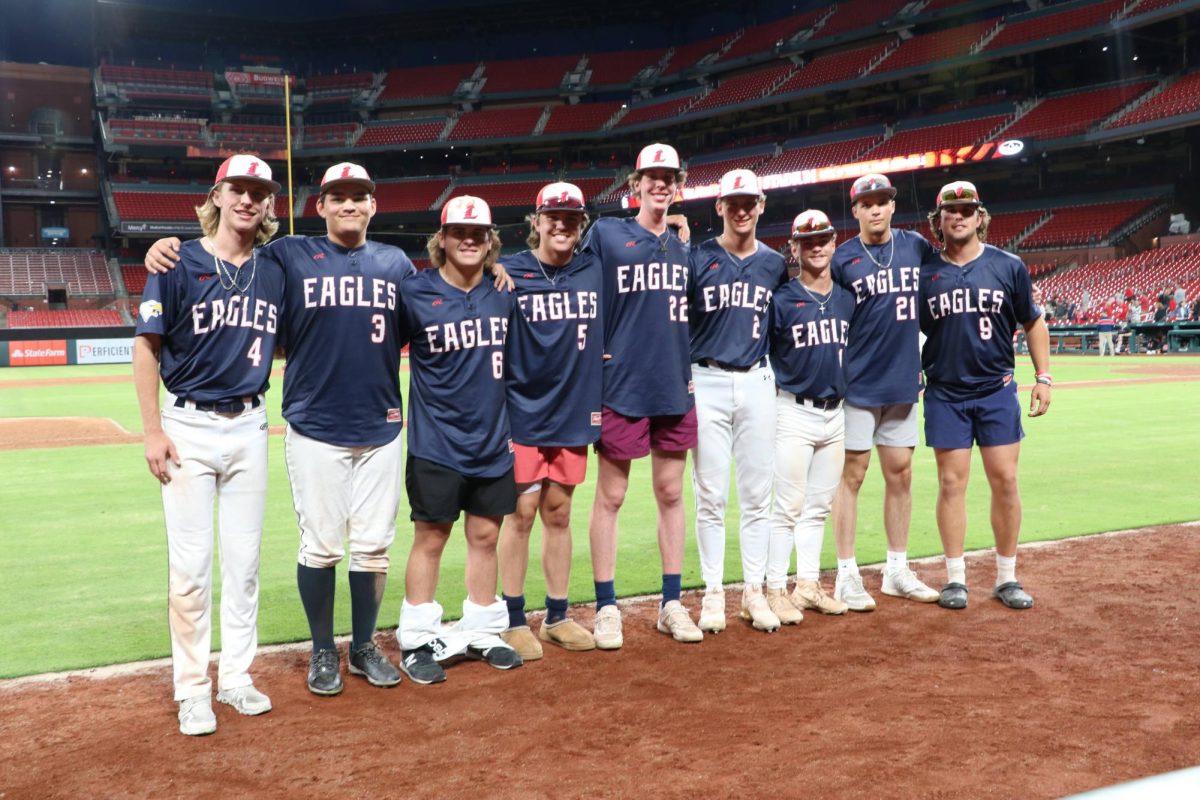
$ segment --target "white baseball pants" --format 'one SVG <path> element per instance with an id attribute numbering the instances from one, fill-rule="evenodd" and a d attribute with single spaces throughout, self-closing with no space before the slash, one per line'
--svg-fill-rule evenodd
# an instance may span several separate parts
<path id="1" fill-rule="evenodd" d="M 257 649 L 258 574 L 267 482 L 268 425 L 264 406 L 233 416 L 174 406 L 175 397 L 168 392 L 161 416 L 163 431 L 175 444 L 182 465 L 168 464 L 171 481 L 161 488 L 167 532 L 169 577 L 168 615 L 172 650 L 175 701 L 211 694 L 211 681 L 207 673 L 211 644 L 212 563 L 214 550 L 213 503 L 217 499 L 222 592 L 221 603 L 221 650 L 218 673 L 219 689 L 227 690 L 252 684 L 249 669 Z"/>
<path id="2" fill-rule="evenodd" d="M 842 472 L 845 452 L 845 427 L 843 407 L 827 410 L 796 402 L 794 394 L 780 389 L 776 398 L 777 416 L 775 455 L 775 500 L 771 526 L 767 579 L 768 588 L 785 588 L 793 543 L 797 553 L 797 577 L 801 580 L 817 580 L 825 525 Z"/>
<path id="3" fill-rule="evenodd" d="M 299 564 L 315 568 L 333 567 L 344 558 L 346 540 L 350 550 L 350 571 L 387 573 L 389 566 L 389 548 L 395 536 L 395 524 L 400 502 L 402 435 L 381 446 L 345 447 L 326 443 L 304 436 L 288 425 L 285 435 L 285 455 L 300 532 Z"/>
<path id="4" fill-rule="evenodd" d="M 692 370 L 698 426 L 698 442 L 693 454 L 693 484 L 696 507 L 695 526 L 702 576 L 708 589 L 722 588 L 725 556 L 725 515 L 729 490 L 731 461 L 736 465 L 737 487 L 740 509 L 740 545 L 744 579 L 748 583 L 762 583 L 766 574 L 775 433 L 774 375 L 769 365 L 744 372 L 732 372 L 696 364 Z"/>

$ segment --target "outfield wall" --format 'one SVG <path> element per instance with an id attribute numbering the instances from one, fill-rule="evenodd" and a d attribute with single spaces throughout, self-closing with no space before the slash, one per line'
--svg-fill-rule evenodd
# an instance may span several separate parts
<path id="1" fill-rule="evenodd" d="M 125 363 L 132 363 L 134 327 L 74 328 L 35 328 L 0 330 L 0 367 Z"/>

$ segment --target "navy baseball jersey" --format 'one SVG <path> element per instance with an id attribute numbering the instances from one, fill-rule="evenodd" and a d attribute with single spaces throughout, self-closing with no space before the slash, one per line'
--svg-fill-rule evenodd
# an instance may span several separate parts
<path id="1" fill-rule="evenodd" d="M 934 250 L 925 238 L 912 231 L 893 229 L 888 243 L 867 247 L 857 235 L 837 247 L 831 265 L 832 280 L 851 292 L 856 302 L 845 355 L 848 402 L 861 407 L 915 403 L 920 389 L 920 362 L 917 293 L 921 264 Z"/>
<path id="2" fill-rule="evenodd" d="M 409 355 L 410 379 L 408 447 L 410 455 L 430 461 L 472 477 L 500 477 L 513 466 L 508 412 L 506 408 L 505 341 L 516 298 L 512 293 L 496 291 L 488 274 L 468 293 L 447 283 L 436 268 L 419 272 L 401 283 L 402 312 L 411 336 Z"/>
<path id="3" fill-rule="evenodd" d="M 921 355 L 930 394 L 944 401 L 963 401 L 991 394 L 1011 381 L 1015 366 L 1013 339 L 1017 326 L 1038 319 L 1039 311 L 1033 302 L 1031 280 L 1024 262 L 1013 255 L 985 243 L 981 255 L 963 267 L 947 262 L 938 254 L 931 255 L 922 266 L 919 301 L 921 330 L 928 336 Z"/>
<path id="4" fill-rule="evenodd" d="M 373 242 L 348 250 L 325 237 L 287 236 L 264 247 L 282 263 L 287 277 L 286 312 L 281 340 L 287 352 L 282 415 L 301 435 L 340 447 L 380 446 L 393 440 L 402 430 L 402 404 L 399 380 L 400 351 L 406 339 L 398 298 L 400 282 L 416 269 L 401 249 Z"/>
<path id="5" fill-rule="evenodd" d="M 164 274 L 150 274 L 141 298 L 135 333 L 161 336 L 160 371 L 166 389 L 178 397 L 204 402 L 256 395 L 266 390 L 284 305 L 284 275 L 280 264 L 261 248 L 238 270 L 226 261 L 219 273 L 214 256 L 204 249 L 198 239 L 182 243 L 179 266 Z"/>
<path id="6" fill-rule="evenodd" d="M 794 394 L 812 399 L 830 400 L 845 398 L 847 386 L 844 365 L 844 353 L 855 305 L 853 296 L 835 283 L 827 295 L 807 289 L 797 277 L 775 291 L 771 305 L 769 325 L 772 365 L 777 386 Z"/>
<path id="7" fill-rule="evenodd" d="M 769 340 L 766 330 L 772 292 L 788 280 L 786 263 L 782 255 L 758 241 L 756 252 L 742 260 L 727 251 L 714 237 L 691 250 L 689 296 L 690 357 L 692 362 L 709 359 L 734 367 L 750 367 L 769 352 Z"/>
<path id="8" fill-rule="evenodd" d="M 590 228 L 582 250 L 601 261 L 603 269 L 602 311 L 605 355 L 612 356 L 603 363 L 603 404 L 625 416 L 636 417 L 685 414 L 693 407 L 688 320 L 688 249 L 670 228 L 660 237 L 640 226 L 635 218 L 621 219 L 599 219 Z"/>
<path id="9" fill-rule="evenodd" d="M 543 263 L 529 250 L 500 259 L 515 284 L 517 309 L 508 332 L 505 355 L 509 414 L 513 441 L 522 445 L 556 447 L 579 447 L 597 441 L 600 431 L 603 335 L 600 311 L 602 273 L 599 262 L 589 253 L 576 254 L 567 265 L 557 268 Z"/>

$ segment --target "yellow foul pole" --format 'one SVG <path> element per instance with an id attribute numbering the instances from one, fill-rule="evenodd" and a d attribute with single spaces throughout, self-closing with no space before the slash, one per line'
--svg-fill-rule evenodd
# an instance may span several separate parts
<path id="1" fill-rule="evenodd" d="M 294 235 L 294 205 L 295 199 L 293 189 L 292 158 L 292 141 L 290 99 L 290 77 L 286 72 L 284 76 L 284 96 L 286 136 L 287 183 L 289 235 Z"/>

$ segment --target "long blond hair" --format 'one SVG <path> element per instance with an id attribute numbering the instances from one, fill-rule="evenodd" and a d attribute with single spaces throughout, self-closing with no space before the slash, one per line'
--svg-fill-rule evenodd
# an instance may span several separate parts
<path id="1" fill-rule="evenodd" d="M 446 255 L 445 250 L 438 241 L 438 233 L 436 232 L 427 239 L 426 248 L 433 266 L 440 268 L 446 264 Z M 488 233 L 491 246 L 483 262 L 483 270 L 490 270 L 498 260 L 501 248 L 501 242 L 499 234 L 496 228 L 491 228 Z"/>
<path id="2" fill-rule="evenodd" d="M 194 207 L 203 232 L 207 237 L 214 237 L 219 227 L 220 217 L 220 208 L 213 202 L 213 195 L 219 189 L 219 185 L 210 191 L 203 205 Z M 272 239 L 279 227 L 279 222 L 275 214 L 275 195 L 271 194 L 266 198 L 267 208 L 255 234 L 255 242 L 256 246 L 264 245 Z"/>

